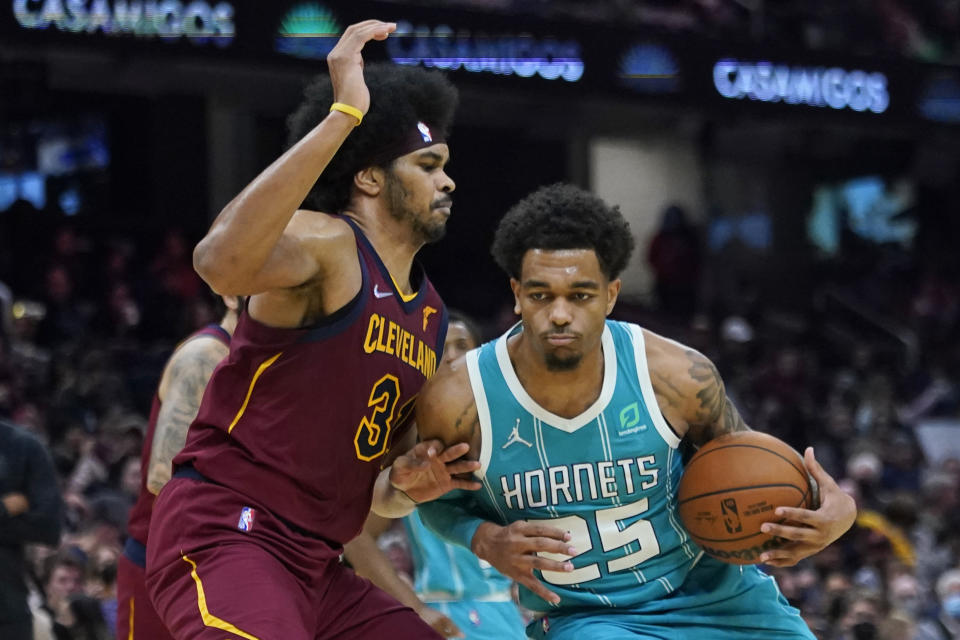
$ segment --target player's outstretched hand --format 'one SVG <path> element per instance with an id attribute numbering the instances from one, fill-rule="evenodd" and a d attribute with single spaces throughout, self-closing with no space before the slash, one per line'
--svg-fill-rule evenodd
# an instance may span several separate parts
<path id="1" fill-rule="evenodd" d="M 572 562 L 541 557 L 538 553 L 545 553 L 556 556 L 571 557 L 579 553 L 569 544 L 570 534 L 558 528 L 524 521 L 516 521 L 505 527 L 489 522 L 482 523 L 475 532 L 471 545 L 474 554 L 493 565 L 499 572 L 524 586 L 544 600 L 556 604 L 560 602 L 560 597 L 549 589 L 535 577 L 534 570 L 561 572 L 569 572 L 573 570 Z"/>
<path id="2" fill-rule="evenodd" d="M 851 527 L 856 519 L 857 509 L 854 499 L 840 488 L 834 480 L 815 459 L 812 446 L 805 450 L 804 461 L 808 471 L 819 486 L 820 496 L 820 506 L 817 510 L 783 507 L 776 508 L 775 516 L 787 519 L 785 524 L 766 523 L 760 528 L 763 532 L 784 538 L 790 541 L 778 549 L 765 552 L 761 557 L 761 562 L 780 567 L 792 566 L 803 559 L 817 553 L 835 541 Z"/>
<path id="3" fill-rule="evenodd" d="M 394 461 L 390 473 L 390 482 L 393 487 L 401 491 L 417 503 L 434 500 L 454 489 L 477 490 L 483 486 L 478 482 L 455 477 L 460 474 L 469 474 L 480 468 L 480 462 L 461 459 L 469 450 L 469 443 L 459 443 L 445 449 L 442 441 L 433 439 L 421 442 Z"/>
<path id="4" fill-rule="evenodd" d="M 464 638 L 465 636 L 456 624 L 448 617 L 439 611 L 425 605 L 416 613 L 438 633 L 447 638 Z"/>
<path id="5" fill-rule="evenodd" d="M 366 114 L 370 105 L 370 94 L 363 77 L 363 61 L 361 52 L 365 44 L 371 40 L 385 40 L 396 28 L 396 24 L 374 20 L 367 20 L 349 26 L 345 31 L 327 57 L 328 66 L 334 93 L 334 100 L 354 107 Z"/>

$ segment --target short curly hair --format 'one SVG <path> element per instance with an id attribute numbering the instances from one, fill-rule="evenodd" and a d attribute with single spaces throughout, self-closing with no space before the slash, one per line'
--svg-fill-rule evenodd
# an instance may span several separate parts
<path id="1" fill-rule="evenodd" d="M 491 252 L 496 262 L 512 278 L 519 279 L 524 255 L 530 249 L 591 249 L 595 251 L 601 268 L 609 280 L 616 279 L 626 266 L 635 245 L 629 225 L 617 206 L 609 206 L 600 198 L 573 185 L 559 183 L 540 188 L 520 201 L 507 212 L 497 227 Z"/>
<path id="2" fill-rule="evenodd" d="M 421 121 L 427 124 L 444 138 L 448 137 L 458 99 L 457 90 L 442 73 L 413 66 L 404 66 L 387 63 L 375 63 L 364 66 L 364 77 L 371 94 L 371 106 L 361 125 L 352 131 L 312 188 L 306 200 L 307 205 L 326 212 L 339 213 L 349 204 L 353 175 L 368 164 L 377 152 L 401 138 Z M 288 118 L 288 145 L 293 146 L 326 117 L 333 100 L 333 88 L 328 74 L 321 74 L 305 88 L 303 102 Z"/>

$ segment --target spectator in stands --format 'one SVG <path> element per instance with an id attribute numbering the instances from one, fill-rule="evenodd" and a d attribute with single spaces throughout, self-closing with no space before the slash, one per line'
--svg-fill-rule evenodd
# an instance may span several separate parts
<path id="1" fill-rule="evenodd" d="M 7 640 L 30 640 L 32 633 L 31 615 L 27 602 L 26 565 L 23 547 L 28 543 L 55 545 L 59 542 L 62 505 L 51 460 L 41 443 L 22 429 L 10 423 L 0 420 L 0 638 Z"/>

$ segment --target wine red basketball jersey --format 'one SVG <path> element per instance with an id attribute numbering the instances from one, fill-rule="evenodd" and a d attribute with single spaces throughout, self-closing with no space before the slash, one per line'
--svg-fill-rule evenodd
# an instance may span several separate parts
<path id="1" fill-rule="evenodd" d="M 372 488 L 388 449 L 409 426 L 415 397 L 439 364 L 448 319 L 441 299 L 418 265 L 414 265 L 415 296 L 404 301 L 385 266 L 360 230 L 348 220 L 354 230 L 363 277 L 360 291 L 349 304 L 316 326 L 296 329 L 269 327 L 242 313 L 232 340 L 230 354 L 210 379 L 198 416 L 190 428 L 185 448 L 175 459 L 175 465 L 190 464 L 210 481 L 230 487 L 282 519 L 339 545 L 351 539 L 360 531 L 371 504 Z"/>
<path id="2" fill-rule="evenodd" d="M 152 406 L 141 454 L 141 472 L 140 489 L 137 500 L 130 512 L 128 523 L 128 534 L 145 546 L 147 541 L 150 517 L 155 497 L 147 488 L 147 482 L 152 445 L 161 403 L 159 396 L 155 394 L 153 398 Z M 210 324 L 192 334 L 182 341 L 178 347 L 195 338 L 202 336 L 208 336 L 221 341 L 226 345 L 230 345 L 230 334 L 218 324 Z"/>

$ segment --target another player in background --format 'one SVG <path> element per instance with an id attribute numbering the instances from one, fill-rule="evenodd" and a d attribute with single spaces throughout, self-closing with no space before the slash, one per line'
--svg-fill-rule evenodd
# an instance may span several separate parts
<path id="1" fill-rule="evenodd" d="M 390 637 L 399 640 L 440 637 L 412 611 L 339 563 L 342 545 L 358 534 L 371 507 L 383 516 L 400 517 L 453 488 L 478 488 L 480 484 L 451 476 L 477 469 L 477 463 L 458 460 L 469 448 L 466 444 L 445 449 L 439 441 L 416 443 L 410 428 L 414 398 L 437 367 L 447 325 L 444 304 L 414 258 L 422 246 L 443 236 L 455 185 L 444 169 L 450 155 L 446 140 L 458 94 L 442 74 L 418 67 L 364 64 L 361 53 L 366 42 L 386 39 L 397 25 L 371 20 L 349 26 L 328 57 L 329 73 L 309 85 L 304 102 L 289 120 L 292 146 L 224 208 L 193 254 L 198 272 L 219 294 L 250 296 L 233 337 L 228 358 L 213 374 L 183 451 L 174 458 L 175 473 L 155 501 L 147 557 L 147 587 L 152 602 L 173 636 L 182 640 L 265 639 L 310 640 Z M 312 210 L 298 208 L 309 197 Z"/>
<path id="2" fill-rule="evenodd" d="M 438 632 L 447 637 L 465 638 L 469 640 L 509 640 L 525 638 L 524 624 L 511 595 L 512 581 L 462 547 L 445 542 L 425 527 L 415 511 L 403 519 L 413 563 L 413 589 L 399 576 L 390 561 L 377 545 L 377 539 L 390 528 L 393 521 L 371 513 L 360 536 L 344 546 L 344 554 L 359 575 L 367 578 L 414 610 Z M 443 354 L 443 363 L 452 362 L 480 344 L 480 335 L 472 320 L 462 313 L 451 310 Z"/>
<path id="3" fill-rule="evenodd" d="M 225 295 L 222 299 L 226 311 L 218 324 L 211 323 L 190 335 L 177 346 L 165 365 L 154 397 L 141 455 L 141 480 L 139 496 L 130 513 L 127 529 L 128 536 L 123 554 L 118 561 L 117 586 L 117 621 L 116 636 L 118 640 L 161 640 L 172 638 L 147 597 L 145 583 L 146 547 L 154 498 L 171 477 L 173 457 L 183 448 L 189 426 L 198 412 L 206 385 L 217 365 L 227 356 L 231 337 L 236 327 L 241 299 Z"/>
<path id="4" fill-rule="evenodd" d="M 520 603 L 544 616 L 528 626 L 528 636 L 563 640 L 584 638 L 763 639 L 813 639 L 798 611 L 787 604 L 773 580 L 756 567 L 727 565 L 703 555 L 678 522 L 675 494 L 682 470 L 680 441 L 699 446 L 720 435 L 749 429 L 727 397 L 716 367 L 700 353 L 631 324 L 608 320 L 622 285 L 619 277 L 634 247 L 629 226 L 616 208 L 571 185 L 551 185 L 531 194 L 507 213 L 496 232 L 492 254 L 509 276 L 521 322 L 499 338 L 446 367 L 422 391 L 416 414 L 421 435 L 454 443 L 467 441 L 480 460 L 483 491 L 447 497 L 419 508 L 423 521 L 453 542 L 466 546 L 520 584 Z M 777 516 L 798 525 L 765 524 L 764 530 L 792 541 L 763 555 L 765 563 L 787 566 L 826 547 L 852 526 L 856 505 L 821 468 L 808 448 L 804 463 L 821 488 L 822 505 L 816 510 L 778 508 Z"/>

